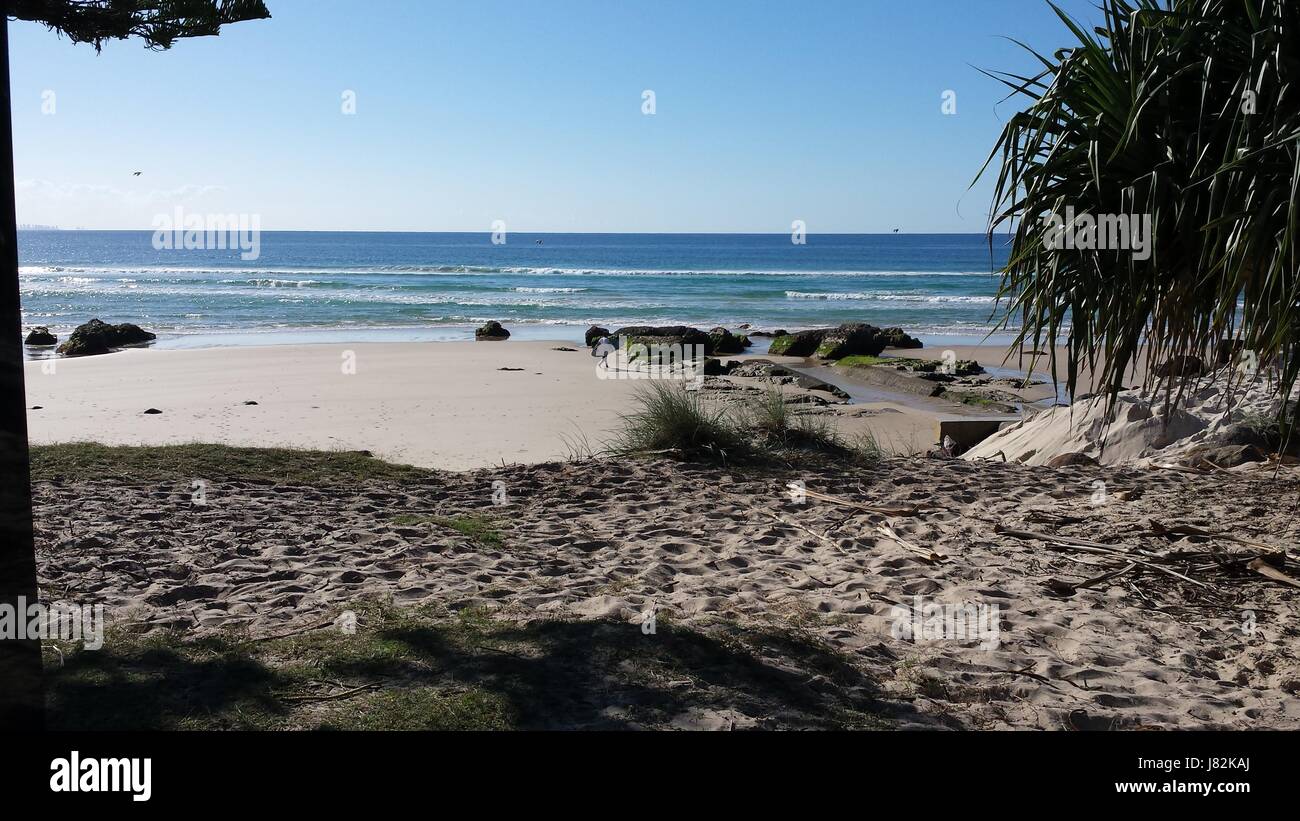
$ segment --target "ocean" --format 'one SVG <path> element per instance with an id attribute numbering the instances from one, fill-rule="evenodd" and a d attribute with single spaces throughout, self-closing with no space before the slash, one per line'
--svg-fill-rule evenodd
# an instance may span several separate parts
<path id="1" fill-rule="evenodd" d="M 111 322 L 131 321 L 159 334 L 160 348 L 346 340 L 434 340 L 471 338 L 474 325 L 498 319 L 518 338 L 580 339 L 587 325 L 683 324 L 701 327 L 748 325 L 763 330 L 808 328 L 857 321 L 901 328 L 932 343 L 977 343 L 987 336 L 1005 247 L 991 247 L 984 234 L 807 235 L 805 244 L 794 244 L 788 234 L 508 234 L 500 245 L 487 233 L 261 232 L 257 259 L 243 260 L 238 250 L 155 250 L 152 231 L 24 230 L 18 236 L 24 326 L 46 325 L 62 337 L 92 316 Z"/>

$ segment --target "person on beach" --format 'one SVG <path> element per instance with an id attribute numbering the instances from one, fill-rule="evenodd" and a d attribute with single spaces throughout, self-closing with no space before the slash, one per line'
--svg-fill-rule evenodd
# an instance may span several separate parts
<path id="1" fill-rule="evenodd" d="M 601 336 L 592 349 L 592 357 L 599 356 L 601 360 L 600 367 L 608 368 L 607 358 L 609 354 L 613 352 L 615 348 L 608 336 Z"/>

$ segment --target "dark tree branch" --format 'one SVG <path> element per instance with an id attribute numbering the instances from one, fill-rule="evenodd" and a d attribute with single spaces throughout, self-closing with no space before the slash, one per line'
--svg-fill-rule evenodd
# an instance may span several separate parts
<path id="1" fill-rule="evenodd" d="M 75 43 L 90 43 L 99 51 L 106 40 L 140 37 L 150 49 L 167 50 L 177 39 L 201 36 L 216 36 L 223 25 L 249 20 L 270 18 L 270 14 L 262 0 L 9 0 L 6 4 L 8 17 L 42 23 Z"/>

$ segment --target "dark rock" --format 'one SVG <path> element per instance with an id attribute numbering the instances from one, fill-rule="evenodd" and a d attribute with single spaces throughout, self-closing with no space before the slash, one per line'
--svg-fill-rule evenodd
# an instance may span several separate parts
<path id="1" fill-rule="evenodd" d="M 29 409 L 34 410 L 39 410 L 43 409 L 43 406 L 42 406 L 36 405 L 38 406 L 33 406 Z"/>
<path id="2" fill-rule="evenodd" d="M 141 344 L 156 339 L 156 335 L 130 323 L 111 325 L 97 319 L 93 319 L 76 328 L 67 341 L 58 347 L 57 352 L 69 356 L 95 355 L 109 352 L 113 349 L 123 346 Z"/>
<path id="3" fill-rule="evenodd" d="M 774 364 L 770 360 L 760 359 L 755 359 L 740 364 L 733 368 L 730 375 L 751 378 L 794 377 L 794 372 L 783 366 Z"/>
<path id="4" fill-rule="evenodd" d="M 1213 438 L 1213 444 L 1217 446 L 1248 445 L 1253 445 L 1263 450 L 1271 450 L 1280 444 L 1280 439 L 1276 434 L 1276 430 L 1268 431 L 1260 430 L 1243 423 L 1236 423 L 1221 429 Z"/>
<path id="5" fill-rule="evenodd" d="M 32 346 L 49 346 L 57 344 L 57 336 L 49 332 L 48 328 L 44 326 L 37 326 L 31 330 L 25 340 L 25 345 Z"/>
<path id="6" fill-rule="evenodd" d="M 479 328 L 475 330 L 475 339 L 478 341 L 500 341 L 509 338 L 510 332 L 503 327 L 498 321 L 489 321 Z"/>
<path id="7" fill-rule="evenodd" d="M 1156 376 L 1162 378 L 1196 376 L 1200 376 L 1206 373 L 1205 365 L 1201 358 L 1193 355 L 1184 355 L 1175 357 L 1157 366 L 1154 370 Z"/>
<path id="8" fill-rule="evenodd" d="M 937 381 L 952 381 L 954 378 L 979 375 L 985 372 L 983 367 L 975 360 L 954 360 L 951 364 L 951 373 L 944 373 L 946 363 L 942 360 L 916 360 L 901 358 L 881 364 L 892 365 L 898 370 L 919 374 L 928 379 L 933 379 Z"/>
<path id="9" fill-rule="evenodd" d="M 840 399 L 847 400 L 850 398 L 849 394 L 836 386 L 812 376 L 801 374 L 796 375 L 796 384 L 800 387 L 809 390 L 827 392 Z"/>
<path id="10" fill-rule="evenodd" d="M 703 368 L 703 376 L 717 376 L 726 375 L 729 371 L 727 367 L 723 365 L 719 359 L 713 358 L 705 358 Z"/>
<path id="11" fill-rule="evenodd" d="M 827 333 L 828 329 L 815 329 L 780 335 L 774 338 L 769 348 L 769 353 L 775 355 L 798 356 L 806 357 L 811 355 L 815 352 Z"/>
<path id="12" fill-rule="evenodd" d="M 143 414 L 152 415 L 161 414 L 162 412 L 161 410 L 154 408 L 149 408 L 145 410 L 144 409 Z"/>
<path id="13" fill-rule="evenodd" d="M 709 334 L 711 345 L 711 353 L 722 354 L 736 354 L 741 353 L 751 344 L 747 336 L 741 335 L 733 335 L 727 328 L 718 327 L 711 330 Z"/>
<path id="14" fill-rule="evenodd" d="M 573 352 L 578 349 L 562 346 L 560 347 L 555 347 L 550 350 L 565 352 Z"/>
<path id="15" fill-rule="evenodd" d="M 1051 468 L 1057 468 L 1067 466 L 1081 466 L 1094 467 L 1098 466 L 1098 462 L 1094 457 L 1078 452 L 1071 452 L 1057 455 L 1047 462 L 1047 466 Z"/>
<path id="16" fill-rule="evenodd" d="M 878 356 L 887 345 L 887 339 L 877 327 L 862 323 L 846 323 L 826 333 L 815 351 L 818 356 L 827 359 L 838 359 L 852 355 Z"/>
<path id="17" fill-rule="evenodd" d="M 885 337 L 887 341 L 887 347 L 903 349 L 919 349 L 923 347 L 923 343 L 919 340 L 905 333 L 901 328 L 896 327 L 884 328 L 881 332 Z"/>
<path id="18" fill-rule="evenodd" d="M 825 392 L 843 400 L 850 399 L 849 395 L 841 389 L 816 377 L 797 373 L 785 367 L 760 358 L 742 363 L 737 362 L 731 363 L 729 375 L 760 379 L 776 385 L 793 385 L 808 390 Z"/>
<path id="19" fill-rule="evenodd" d="M 501 367 L 496 370 L 501 371 L 511 371 L 509 372 L 523 371 L 523 368 L 511 367 Z"/>
<path id="20" fill-rule="evenodd" d="M 657 345 L 701 346 L 705 355 L 713 353 L 712 340 L 709 335 L 698 329 L 686 326 L 630 326 L 616 330 L 609 336 L 616 347 L 629 346 L 637 344 Z"/>
<path id="21" fill-rule="evenodd" d="M 255 406 L 259 404 L 257 401 L 247 400 L 242 403 L 246 406 Z"/>
<path id="22" fill-rule="evenodd" d="M 1248 463 L 1268 461 L 1266 454 L 1253 444 L 1221 446 L 1207 445 L 1194 447 L 1188 451 L 1185 461 L 1193 467 L 1212 466 L 1228 468 Z"/>
<path id="23" fill-rule="evenodd" d="M 594 347 L 601 337 L 609 337 L 610 331 L 604 327 L 593 325 L 586 330 L 584 338 L 587 347 Z"/>
<path id="24" fill-rule="evenodd" d="M 921 343 L 896 328 L 882 330 L 866 323 L 845 323 L 835 328 L 806 330 L 790 334 L 779 334 L 770 344 L 769 353 L 776 355 L 799 356 L 807 357 L 815 354 L 823 359 L 837 359 L 854 355 L 878 356 L 887 346 L 904 347 L 920 347 Z"/>

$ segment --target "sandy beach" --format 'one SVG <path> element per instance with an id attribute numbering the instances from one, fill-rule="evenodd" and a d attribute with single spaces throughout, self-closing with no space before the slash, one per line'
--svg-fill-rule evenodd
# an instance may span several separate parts
<path id="1" fill-rule="evenodd" d="M 641 379 L 601 379 L 589 351 L 565 342 L 474 342 L 330 344 L 172 350 L 126 349 L 107 355 L 26 363 L 28 415 L 30 440 L 40 444 L 87 440 L 120 445 L 152 445 L 203 442 L 259 447 L 290 447 L 335 450 L 366 450 L 388 461 L 449 470 L 466 470 L 504 463 L 534 463 L 566 458 L 582 439 L 595 448 L 618 428 Z M 869 430 L 887 449 L 907 453 L 922 452 L 936 442 L 936 421 L 963 409 L 900 395 L 892 401 L 870 401 L 824 408 L 848 436 Z M 961 357 L 1000 363 L 1001 351 L 990 348 L 961 349 Z M 795 365 L 801 358 L 739 356 L 723 357 L 743 361 L 757 357 Z M 938 351 L 896 351 L 899 355 L 938 356 Z"/>
<path id="2" fill-rule="evenodd" d="M 740 470 L 662 460 L 590 460 L 345 484 L 247 479 L 211 466 L 177 474 L 138 462 L 128 478 L 39 477 L 35 484 L 41 581 L 48 595 L 105 602 L 118 631 L 167 630 L 189 638 L 328 633 L 341 612 L 362 612 L 360 630 L 378 630 L 367 604 L 386 599 L 406 613 L 425 608 L 482 614 L 522 643 L 497 645 L 495 664 L 520 669 L 489 678 L 485 686 L 515 702 L 523 726 L 576 728 L 659 727 L 722 729 L 863 726 L 914 728 L 1132 729 L 1300 727 L 1297 592 L 1238 566 L 1199 558 L 1217 550 L 1222 560 L 1251 551 L 1218 538 L 1154 534 L 1154 528 L 1196 527 L 1282 546 L 1300 538 L 1292 510 L 1300 490 L 1295 478 L 1201 476 L 1125 469 L 1048 468 L 921 458 L 892 458 L 872 466 L 800 464 L 783 469 Z M 1063 588 L 1123 567 L 1094 552 L 1014 535 L 1009 529 L 1111 542 L 1118 550 L 1189 556 L 1172 565 L 1186 580 L 1142 568 L 1073 590 Z M 760 643 L 740 680 L 722 652 L 697 647 L 658 673 L 640 667 L 686 636 L 713 636 L 719 631 Z M 992 611 L 977 631 L 938 640 L 899 631 L 923 607 L 977 605 Z M 456 683 L 459 663 L 442 650 L 414 683 L 393 678 L 380 694 Z M 812 491 L 898 513 L 881 514 L 788 494 L 793 479 Z M 557 657 L 551 644 L 521 637 L 579 631 L 581 651 Z M 540 675 L 545 679 L 546 706 L 518 686 Z M 456 526 L 468 517 L 491 524 L 491 539 Z M 146 656 L 120 664 L 134 676 L 154 674 Z M 313 726 L 314 713 L 291 708 L 287 726 Z M 1117 496 L 1095 505 L 1094 482 L 1101 476 Z M 194 475 L 208 482 L 202 505 L 193 500 Z M 339 689 L 375 680 L 345 671 Z M 656 613 L 658 635 L 643 635 L 646 612 Z M 227 727 L 247 720 L 226 712 Z"/>
<path id="3" fill-rule="evenodd" d="M 104 602 L 119 633 L 262 637 L 327 630 L 341 612 L 370 613 L 378 601 L 407 612 L 478 613 L 505 632 L 596 629 L 641 663 L 642 651 L 622 647 L 652 613 L 696 641 L 788 634 L 830 655 L 813 665 L 788 637 L 762 649 L 762 665 L 801 670 L 819 694 L 808 704 L 773 682 L 727 678 L 696 657 L 667 680 L 625 668 L 595 706 L 571 691 L 555 691 L 563 706 L 545 708 L 513 693 L 511 713 L 521 727 L 770 728 L 855 726 L 1075 729 L 1300 727 L 1295 590 L 1246 565 L 1263 550 L 1285 551 L 1300 537 L 1291 511 L 1300 493 L 1293 473 L 1174 472 L 1120 462 L 1048 467 L 1038 450 L 951 460 L 931 447 L 937 421 L 983 411 L 914 395 L 849 403 L 823 390 L 782 384 L 785 402 L 828 421 L 845 436 L 859 430 L 905 446 L 869 461 L 813 454 L 746 466 L 598 455 L 601 443 L 623 426 L 641 380 L 600 379 L 588 351 L 546 341 L 287 346 L 176 351 L 137 349 L 28 367 L 31 433 L 36 444 L 92 440 L 114 445 L 220 444 L 324 450 L 404 474 L 340 482 L 246 473 L 263 457 L 232 451 L 201 463 L 155 451 L 38 450 L 34 488 L 41 585 L 47 597 Z M 700 394 L 711 403 L 751 406 L 772 387 L 751 376 L 706 377 Z M 978 631 L 925 639 L 923 611 L 969 606 L 985 616 Z M 527 642 L 509 652 L 545 664 L 559 680 L 595 676 L 586 657 L 556 660 Z M 1031 423 L 1004 430 L 1002 447 L 1048 439 Z M 877 396 L 849 371 L 821 368 L 857 396 Z M 972 347 L 956 353 L 999 368 L 1003 351 Z M 278 717 L 279 726 L 318 727 L 318 713 Z M 933 358 L 925 349 L 891 354 Z"/>

